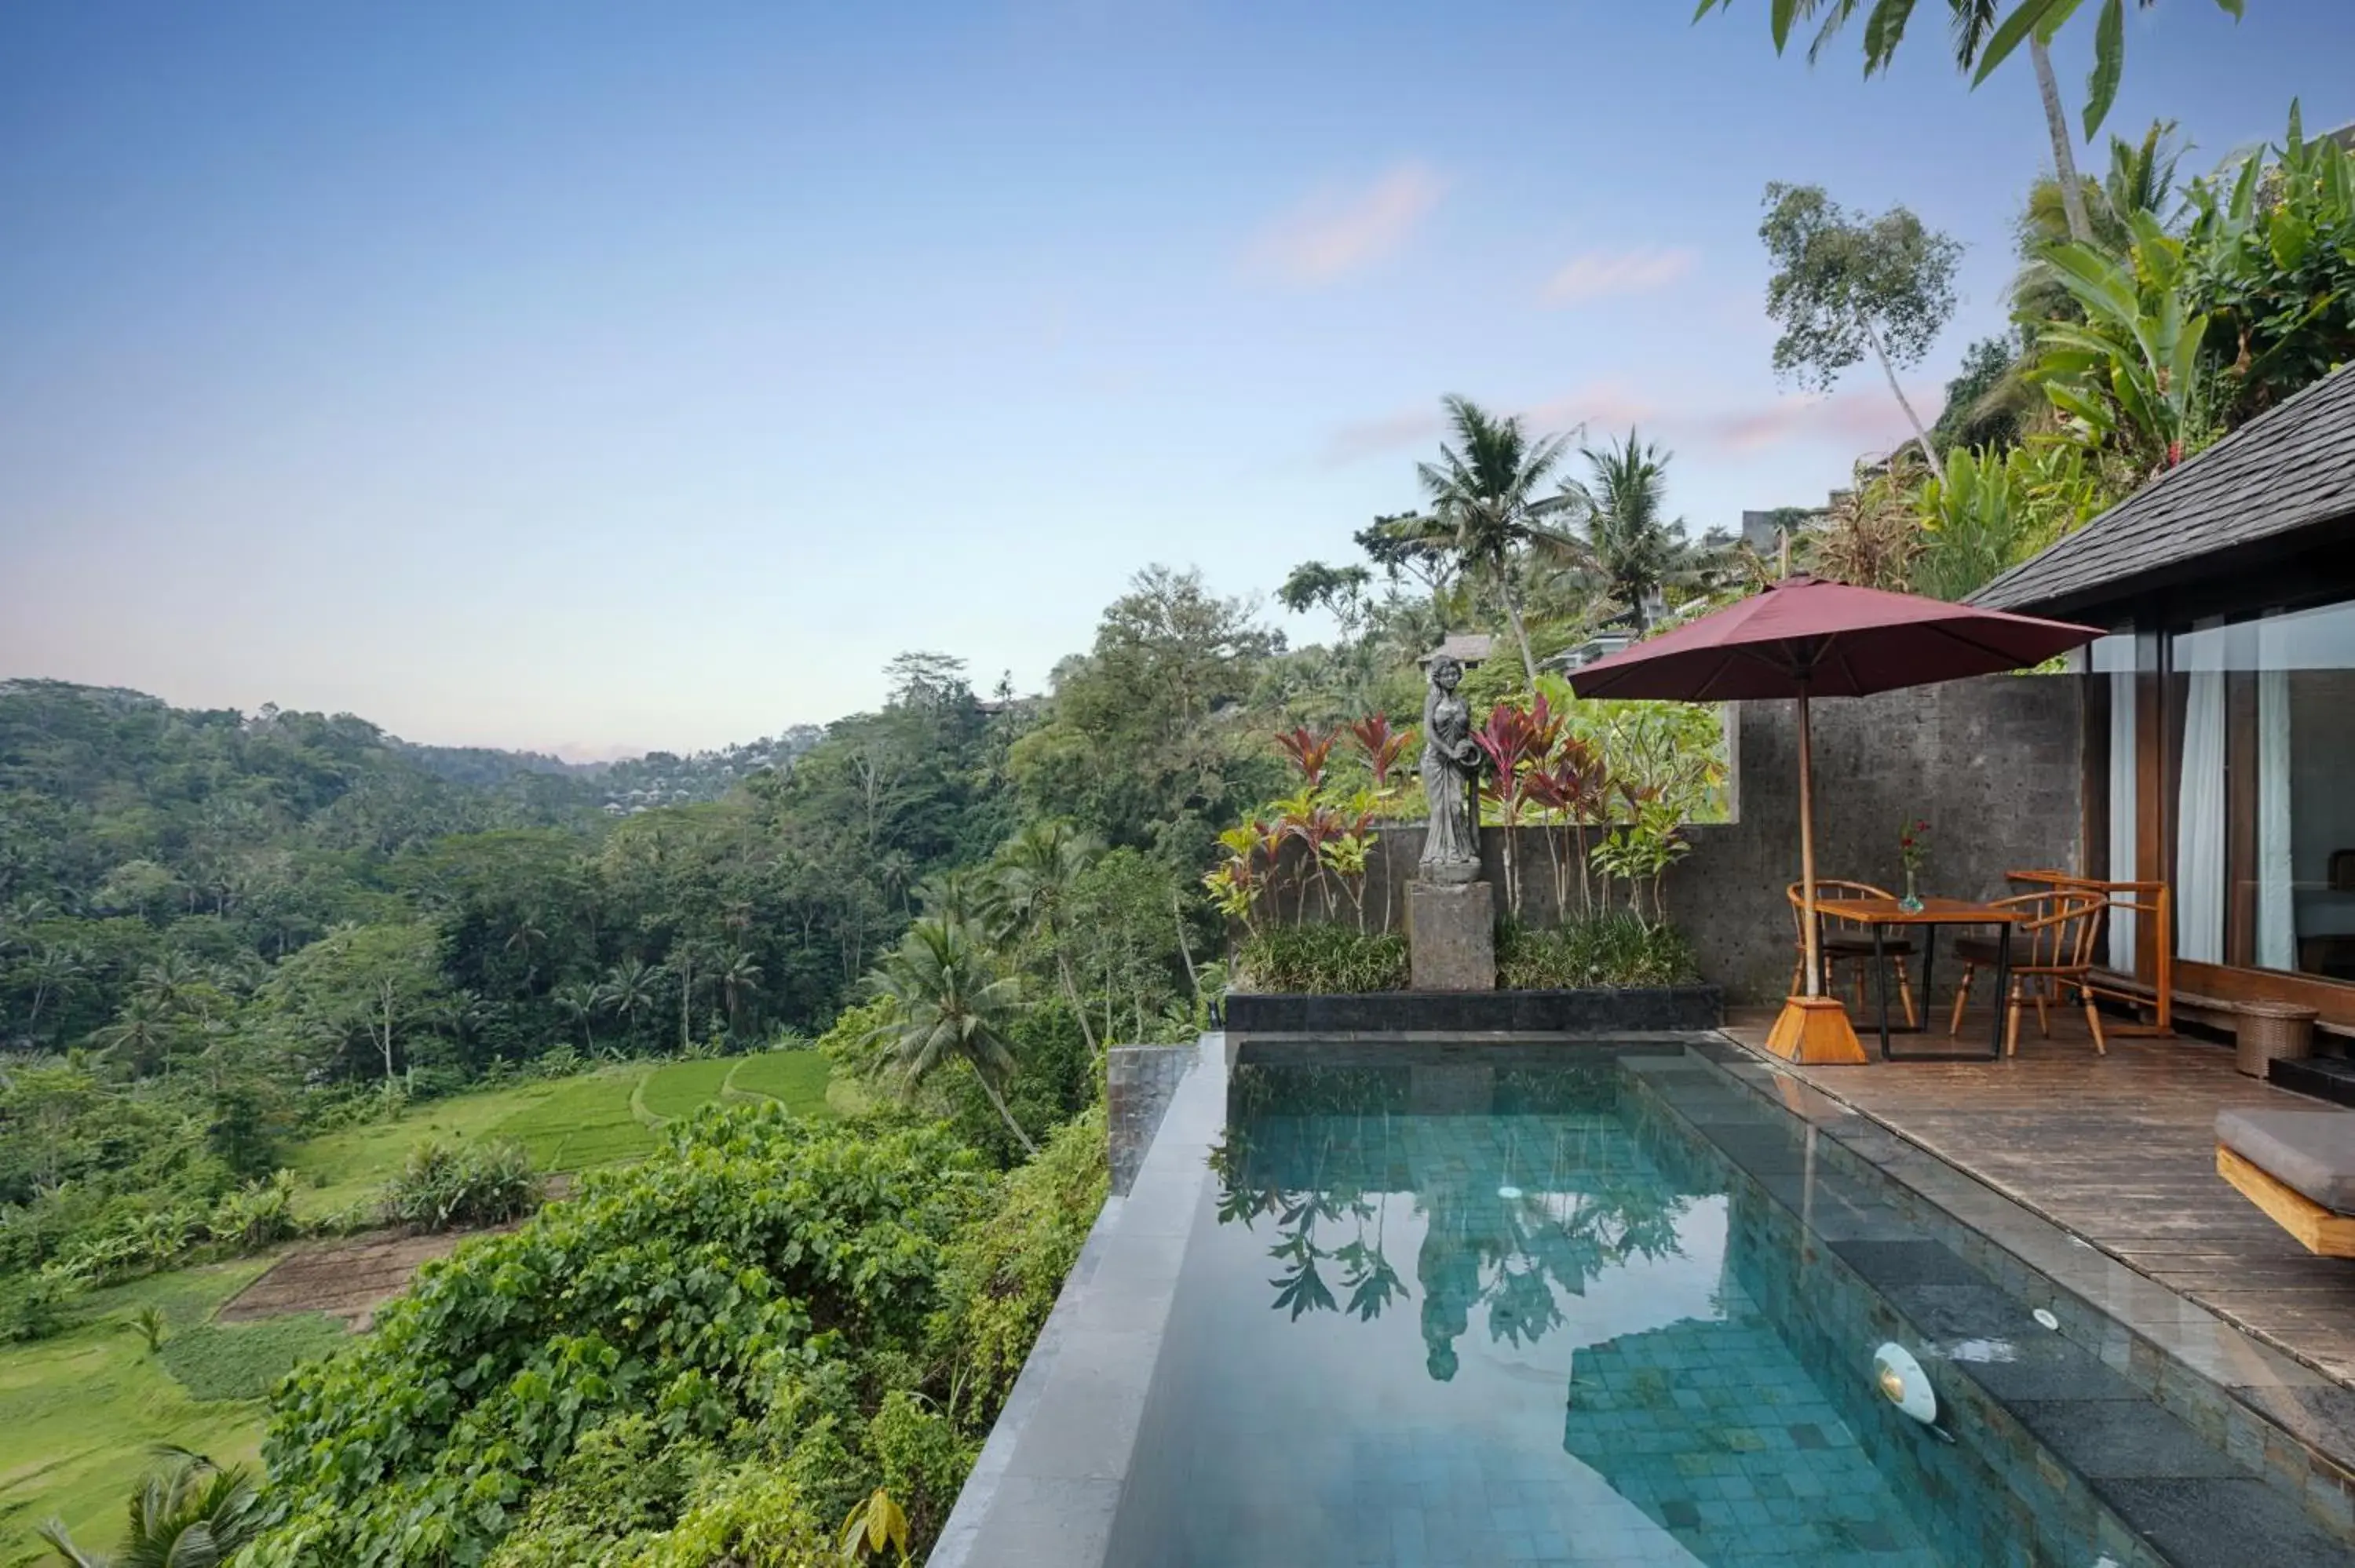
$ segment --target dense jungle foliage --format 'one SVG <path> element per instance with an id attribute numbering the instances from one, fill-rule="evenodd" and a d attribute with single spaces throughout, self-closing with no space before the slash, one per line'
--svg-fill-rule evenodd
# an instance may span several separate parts
<path id="1" fill-rule="evenodd" d="M 344 1355 L 302 1369 L 281 1395 L 266 1446 L 277 1521 L 251 1552 L 253 1564 L 490 1562 L 502 1567 L 826 1561 L 846 1514 L 882 1487 L 922 1542 L 938 1528 L 1103 1197 L 1102 1117 L 1070 1121 L 1034 1161 L 1004 1178 L 941 1126 L 808 1126 L 773 1110 L 709 1111 L 640 1167 L 591 1177 L 580 1196 L 550 1205 L 517 1233 L 479 1242 L 425 1272 L 367 1339 Z"/>

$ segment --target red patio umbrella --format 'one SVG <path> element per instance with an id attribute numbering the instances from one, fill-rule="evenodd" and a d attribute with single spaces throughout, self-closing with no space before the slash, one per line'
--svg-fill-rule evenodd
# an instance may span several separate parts
<path id="1" fill-rule="evenodd" d="M 1788 1001 L 1769 1043 L 1797 1060 L 1865 1060 L 1838 1001 L 1821 994 L 1821 966 L 1816 917 L 1809 699 L 1820 695 L 1856 696 L 2032 665 L 2102 635 L 2097 629 L 1817 579 L 1800 574 L 1724 609 L 1571 673 L 1570 684 L 1581 697 L 1708 702 L 1793 696 L 1797 702 L 1803 925 L 1806 943 L 1806 995 Z"/>

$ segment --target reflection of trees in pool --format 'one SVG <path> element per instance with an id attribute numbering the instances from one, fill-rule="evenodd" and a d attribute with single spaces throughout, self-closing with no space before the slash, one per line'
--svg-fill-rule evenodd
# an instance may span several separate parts
<path id="1" fill-rule="evenodd" d="M 1230 1121 L 1242 1123 L 1267 1117 L 1356 1117 L 1411 1114 L 1416 1066 L 1343 1067 L 1240 1064 L 1230 1073 Z M 1571 1115 L 1610 1112 L 1616 1101 L 1621 1074 L 1614 1059 L 1607 1058 L 1567 1066 L 1495 1068 L 1487 1112 L 1497 1115 Z"/>
<path id="2" fill-rule="evenodd" d="M 1466 1331 L 1473 1310 L 1485 1307 L 1492 1341 L 1530 1346 L 1563 1321 L 1555 1288 L 1582 1297 L 1590 1282 L 1631 1259 L 1680 1255 L 1677 1224 L 1688 1203 L 1646 1172 L 1604 1160 L 1614 1128 L 1595 1125 L 1546 1129 L 1546 1158 L 1538 1170 L 1508 1142 L 1503 1150 L 1476 1148 L 1411 1194 L 1426 1223 L 1415 1262 L 1429 1375 L 1448 1382 L 1458 1368 L 1455 1341 Z M 1343 1309 L 1322 1266 L 1337 1267 L 1350 1313 L 1367 1321 L 1412 1294 L 1383 1250 L 1387 1194 L 1319 1179 L 1327 1169 L 1359 1170 L 1369 1163 L 1362 1148 L 1342 1151 L 1332 1136 L 1274 1162 L 1253 1160 L 1249 1131 L 1233 1126 L 1210 1158 L 1220 1182 L 1218 1222 L 1253 1227 L 1257 1219 L 1273 1215 L 1277 1238 L 1269 1255 L 1282 1266 L 1272 1306 L 1296 1319 L 1305 1313 Z M 1256 1168 L 1299 1171 L 1310 1182 L 1297 1189 L 1252 1180 Z M 1526 1193 L 1511 1184 L 1516 1171 L 1540 1187 Z"/>

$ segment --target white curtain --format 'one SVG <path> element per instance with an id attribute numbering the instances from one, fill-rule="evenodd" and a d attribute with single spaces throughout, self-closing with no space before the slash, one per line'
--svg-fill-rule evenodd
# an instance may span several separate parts
<path id="1" fill-rule="evenodd" d="M 2133 881 L 2137 875 L 2137 756 L 2136 745 L 2136 672 L 2130 667 L 2110 673 L 2109 798 L 2108 878 L 2113 881 Z M 2134 910 L 2114 906 L 2108 916 L 2108 960 L 2110 968 L 2125 975 L 2137 972 L 2137 915 Z"/>
<path id="2" fill-rule="evenodd" d="M 2291 718 L 2287 663 L 2275 611 L 2259 624 L 2257 693 L 2257 836 L 2255 962 L 2261 968 L 2283 970 L 2296 969 L 2291 827 Z"/>
<path id="3" fill-rule="evenodd" d="M 2193 653 L 2198 667 L 2189 669 L 2179 790 L 2176 881 L 2177 957 L 2189 961 L 2222 963 L 2225 902 L 2225 694 L 2222 637 L 2177 639 L 2177 649 Z"/>

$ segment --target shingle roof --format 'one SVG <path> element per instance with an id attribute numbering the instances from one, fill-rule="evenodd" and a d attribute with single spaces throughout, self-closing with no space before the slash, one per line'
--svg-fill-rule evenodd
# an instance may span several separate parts
<path id="1" fill-rule="evenodd" d="M 2260 417 L 2037 556 L 2003 574 L 1970 596 L 1969 602 L 2009 610 L 2055 612 L 2126 596 L 2137 581 L 2177 572 L 2204 556 L 2355 514 L 2355 366 L 2341 369 Z"/>

